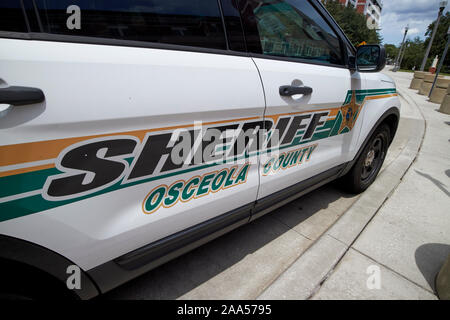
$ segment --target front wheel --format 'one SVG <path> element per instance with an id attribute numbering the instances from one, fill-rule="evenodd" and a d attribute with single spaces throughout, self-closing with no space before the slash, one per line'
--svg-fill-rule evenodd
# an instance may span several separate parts
<path id="1" fill-rule="evenodd" d="M 384 162 L 390 142 L 390 130 L 388 126 L 383 124 L 376 130 L 354 165 L 347 175 L 342 178 L 343 185 L 351 192 L 356 193 L 364 192 L 375 180 Z"/>

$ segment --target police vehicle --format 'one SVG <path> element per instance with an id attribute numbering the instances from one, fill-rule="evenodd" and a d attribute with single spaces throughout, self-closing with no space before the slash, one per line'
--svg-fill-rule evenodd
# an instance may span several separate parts
<path id="1" fill-rule="evenodd" d="M 356 193 L 362 192 L 372 184 L 379 172 L 398 125 L 400 105 L 394 82 L 381 72 L 387 62 L 384 48 L 377 45 L 354 47 L 318 0 L 3 0 L 0 6 L 0 289 L 2 298 L 95 297 L 221 235 L 247 223 L 335 179 L 342 179 L 341 185 Z"/>

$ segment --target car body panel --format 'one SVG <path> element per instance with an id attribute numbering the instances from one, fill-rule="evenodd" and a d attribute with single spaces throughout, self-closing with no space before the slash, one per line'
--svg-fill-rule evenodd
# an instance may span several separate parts
<path id="1" fill-rule="evenodd" d="M 378 125 L 389 115 L 399 116 L 400 104 L 393 80 L 380 73 L 361 73 L 346 65 L 328 65 L 323 62 L 269 57 L 253 53 L 90 37 L 79 37 L 33 32 L 16 34 L 0 32 L 0 87 L 24 86 L 42 89 L 45 95 L 44 103 L 0 109 L 0 234 L 5 243 L 20 243 L 20 249 L 28 244 L 64 262 L 79 265 L 96 283 L 100 292 L 104 292 L 206 242 L 247 223 L 316 188 L 341 176 L 350 169 Z M 282 126 L 283 130 L 279 144 L 267 145 L 272 135 L 255 138 L 261 145 L 232 154 L 237 138 L 246 128 L 254 133 L 271 133 Z M 209 145 L 202 139 L 212 130 L 223 132 L 226 143 L 217 146 L 210 154 L 223 154 L 226 161 L 195 159 Z M 174 165 L 171 155 L 183 137 L 189 138 L 188 162 Z M 287 85 L 312 87 L 312 95 L 282 97 L 278 88 Z M 287 133 L 298 117 L 304 117 L 302 125 L 288 140 Z M 0 256 L 26 263 L 27 250 L 21 249 L 15 257 Z M 342 44 L 352 50 L 352 46 L 338 28 L 334 28 Z M 317 1 L 310 1 L 323 17 L 327 14 Z M 96 290 L 91 290 L 82 297 L 91 297 Z M 61 279 L 65 274 L 59 270 L 56 278 Z M 232 1 L 230 8 L 238 12 Z M 336 24 L 330 19 L 326 19 L 330 25 Z"/>
<path id="2" fill-rule="evenodd" d="M 156 214 L 145 214 L 142 209 L 142 203 L 150 191 L 160 185 L 169 185 L 178 180 L 188 180 L 195 176 L 226 168 L 232 168 L 233 164 L 219 165 L 214 167 L 179 170 L 165 178 L 163 174 L 136 179 L 125 184 L 123 175 L 108 188 L 69 198 L 53 199 L 43 196 L 50 177 L 61 175 L 66 169 L 55 166 L 69 149 L 97 141 L 124 139 L 136 142 L 136 147 L 126 158 L 136 158 L 147 135 L 172 131 L 176 128 L 191 128 L 200 118 L 204 127 L 217 126 L 262 120 L 264 109 L 264 96 L 257 70 L 251 58 L 246 57 L 164 50 L 5 39 L 1 39 L 0 67 L 3 79 L 11 85 L 17 84 L 40 88 L 45 92 L 46 100 L 42 105 L 15 107 L 0 120 L 11 127 L 3 127 L 0 151 L 1 173 L 0 181 L 2 193 L 0 203 L 3 221 L 0 225 L 0 233 L 34 242 L 66 256 L 84 269 L 89 269 L 139 247 L 256 200 L 258 181 L 258 166 L 250 166 L 246 182 L 210 195 L 164 209 Z M 40 113 L 30 120 L 27 110 L 39 109 Z"/>

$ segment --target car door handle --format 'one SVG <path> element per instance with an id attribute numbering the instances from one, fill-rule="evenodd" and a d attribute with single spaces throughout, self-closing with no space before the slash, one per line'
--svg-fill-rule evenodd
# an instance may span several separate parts
<path id="1" fill-rule="evenodd" d="M 6 88 L 0 88 L 0 104 L 7 104 L 15 106 L 20 106 L 38 103 L 45 101 L 45 96 L 42 90 L 37 88 L 25 87 L 15 86 L 11 86 Z"/>
<path id="2" fill-rule="evenodd" d="M 301 86 L 303 87 L 289 86 L 282 86 L 279 88 L 279 92 L 280 96 L 291 96 L 301 94 L 305 95 L 309 95 L 312 94 L 313 90 L 311 87 Z"/>

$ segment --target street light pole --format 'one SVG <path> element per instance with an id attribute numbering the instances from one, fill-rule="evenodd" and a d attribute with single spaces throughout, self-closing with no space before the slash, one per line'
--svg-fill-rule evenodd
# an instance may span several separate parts
<path id="1" fill-rule="evenodd" d="M 426 63 L 427 63 L 428 57 L 431 50 L 432 44 L 434 40 L 438 27 L 442 14 L 444 10 L 448 3 L 448 1 L 446 0 L 440 2 L 440 6 L 437 20 L 434 27 L 431 38 L 426 51 L 420 70 L 420 71 L 424 71 Z"/>
<path id="2" fill-rule="evenodd" d="M 399 69 L 399 63 L 400 59 L 403 49 L 405 42 L 406 37 L 409 29 L 409 25 L 407 25 L 405 29 L 405 31 L 401 46 L 395 62 L 394 65 L 393 72 L 397 72 Z"/>
<path id="3" fill-rule="evenodd" d="M 450 26 L 447 32 L 447 43 L 443 54 L 440 61 L 433 84 L 431 90 L 429 94 L 429 97 L 431 97 L 440 72 L 446 57 L 446 55 L 447 55 L 450 42 Z"/>

